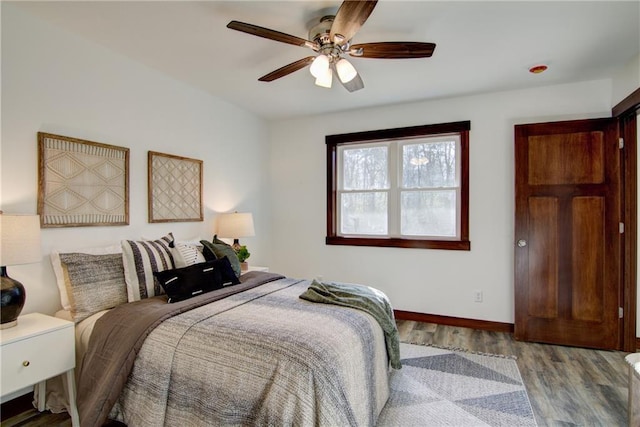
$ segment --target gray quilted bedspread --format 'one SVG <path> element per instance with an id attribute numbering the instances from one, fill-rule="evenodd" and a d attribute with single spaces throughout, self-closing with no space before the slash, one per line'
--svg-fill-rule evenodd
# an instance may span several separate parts
<path id="1" fill-rule="evenodd" d="M 140 350 L 124 387 L 110 415 L 130 426 L 235 426 L 260 425 L 283 426 L 373 426 L 389 395 L 388 380 L 389 365 L 383 332 L 373 317 L 359 310 L 309 302 L 298 298 L 311 282 L 284 278 L 276 280 L 166 319 L 149 334 Z"/>

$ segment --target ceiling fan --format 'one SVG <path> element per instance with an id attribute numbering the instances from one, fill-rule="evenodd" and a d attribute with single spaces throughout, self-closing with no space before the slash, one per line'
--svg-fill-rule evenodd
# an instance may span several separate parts
<path id="1" fill-rule="evenodd" d="M 234 20 L 227 25 L 228 28 L 269 39 L 311 49 L 318 53 L 316 56 L 309 56 L 284 66 L 259 78 L 259 81 L 269 82 L 278 79 L 310 65 L 310 72 L 316 78 L 315 83 L 319 86 L 330 88 L 332 83 L 333 75 L 337 74 L 339 81 L 350 92 L 364 88 L 363 81 L 351 63 L 342 56 L 347 54 L 356 58 L 400 59 L 431 57 L 436 44 L 417 42 L 384 42 L 351 44 L 352 38 L 368 18 L 377 4 L 377 0 L 369 1 L 354 1 L 346 0 L 341 5 L 336 14 L 324 16 L 315 21 L 309 31 L 309 39 L 305 39 L 270 29 Z"/>

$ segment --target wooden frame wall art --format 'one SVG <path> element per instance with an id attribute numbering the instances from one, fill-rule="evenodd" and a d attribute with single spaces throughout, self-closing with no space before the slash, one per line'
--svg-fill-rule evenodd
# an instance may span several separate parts
<path id="1" fill-rule="evenodd" d="M 37 211 L 40 216 L 41 227 L 114 226 L 129 224 L 129 149 L 127 148 L 46 133 L 38 132 L 38 204 Z"/>
<path id="2" fill-rule="evenodd" d="M 148 219 L 149 223 L 168 222 L 203 221 L 202 187 L 203 161 L 179 156 L 150 151 L 148 151 Z"/>

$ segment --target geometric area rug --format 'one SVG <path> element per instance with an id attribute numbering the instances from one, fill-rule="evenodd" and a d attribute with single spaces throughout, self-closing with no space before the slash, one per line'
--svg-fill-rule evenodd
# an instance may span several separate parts
<path id="1" fill-rule="evenodd" d="M 480 426 L 533 427 L 537 426 L 528 396 L 515 360 L 499 356 L 485 355 L 441 349 L 433 347 L 401 343 L 401 354 L 402 370 L 392 370 L 390 381 L 390 397 L 380 415 L 377 426 L 418 426 L 422 427 L 441 426 Z"/>

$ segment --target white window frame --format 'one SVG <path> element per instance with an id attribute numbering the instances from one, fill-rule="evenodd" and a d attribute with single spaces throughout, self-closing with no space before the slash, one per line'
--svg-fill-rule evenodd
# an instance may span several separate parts
<path id="1" fill-rule="evenodd" d="M 346 194 L 377 193 L 387 193 L 387 203 L 390 204 L 390 193 L 392 190 L 394 179 L 388 167 L 387 170 L 389 185 L 386 189 L 376 189 L 368 190 L 364 189 L 348 190 L 343 190 L 344 178 L 344 168 L 340 166 L 344 165 L 344 153 L 345 149 L 362 148 L 366 148 L 387 147 L 387 160 L 390 164 L 390 157 L 391 153 L 389 149 L 390 144 L 386 142 L 375 142 L 377 143 L 350 145 L 352 144 L 344 145 L 338 148 L 338 201 L 337 205 L 338 227 L 338 236 L 348 237 L 388 237 L 388 234 L 364 234 L 342 233 L 340 230 L 342 222 L 342 210 L 341 195 Z M 387 232 L 389 229 L 389 219 L 387 216 Z M 390 206 L 387 206 L 387 212 Z"/>
<path id="2" fill-rule="evenodd" d="M 337 195 L 338 199 L 337 208 L 337 222 L 338 226 L 337 235 L 344 237 L 379 237 L 413 239 L 428 239 L 459 240 L 461 227 L 461 195 L 460 174 L 461 150 L 460 136 L 455 134 L 408 139 L 401 139 L 390 141 L 380 142 L 345 144 L 338 147 L 337 170 L 338 176 Z M 456 200 L 456 223 L 454 235 L 430 235 L 402 234 L 402 193 L 431 191 L 435 192 L 455 190 Z M 417 187 L 411 188 L 403 186 L 403 175 L 404 171 L 403 150 L 405 146 L 421 144 L 434 144 L 453 141 L 456 145 L 455 176 L 455 185 L 447 187 Z M 387 193 L 387 234 L 366 234 L 346 233 L 342 231 L 342 205 L 341 201 L 344 194 L 361 194 L 364 193 Z M 344 151 L 356 148 L 374 148 L 377 147 L 387 147 L 387 163 L 388 187 L 377 189 L 360 189 L 350 190 L 344 189 Z"/>

